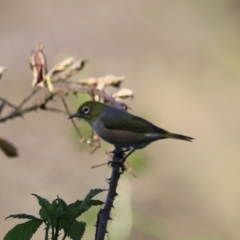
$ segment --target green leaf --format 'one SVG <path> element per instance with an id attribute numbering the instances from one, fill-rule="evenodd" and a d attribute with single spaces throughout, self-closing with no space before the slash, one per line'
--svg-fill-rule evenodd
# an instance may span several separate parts
<path id="1" fill-rule="evenodd" d="M 25 219 L 29 219 L 43 221 L 43 220 L 32 215 L 24 214 L 14 214 L 10 215 L 4 219 L 12 218 Z"/>
<path id="2" fill-rule="evenodd" d="M 64 200 L 60 198 L 56 199 L 58 200 L 58 204 L 61 210 L 61 212 L 64 212 L 69 213 L 70 210 L 68 206 Z"/>
<path id="3" fill-rule="evenodd" d="M 91 207 L 92 206 L 97 206 L 102 205 L 105 203 L 99 200 L 90 200 Z"/>
<path id="4" fill-rule="evenodd" d="M 71 218 L 74 219 L 78 218 L 81 214 L 89 210 L 90 207 L 95 206 L 102 205 L 103 203 L 102 201 L 98 200 L 94 200 L 90 199 L 92 198 L 98 194 L 107 190 L 101 189 L 93 189 L 95 190 L 90 190 L 90 191 L 87 195 L 83 201 L 78 200 L 75 202 L 69 205 L 69 207 L 71 210 Z"/>
<path id="5" fill-rule="evenodd" d="M 43 221 L 38 220 L 34 219 L 36 220 L 30 220 L 24 223 L 20 224 L 17 225 L 8 232 L 4 238 L 4 240 L 30 240 L 35 232 L 36 232 L 38 228 L 39 228 Z"/>
<path id="6" fill-rule="evenodd" d="M 83 201 L 78 200 L 73 203 L 68 205 L 71 210 L 75 208 L 79 208 L 82 202 Z"/>
<path id="7" fill-rule="evenodd" d="M 87 199 L 91 199 L 98 194 L 107 190 L 108 189 L 91 189 L 87 196 L 85 197 L 85 201 Z"/>
<path id="8" fill-rule="evenodd" d="M 77 200 L 77 201 L 71 204 L 69 204 L 69 206 L 71 214 L 71 218 L 72 220 L 77 218 L 85 211 L 81 209 L 80 208 L 82 201 Z"/>
<path id="9" fill-rule="evenodd" d="M 84 222 L 80 222 L 76 220 L 74 220 L 70 228 L 66 227 L 66 225 L 63 227 L 64 229 L 65 234 L 73 240 L 80 240 L 82 237 L 85 231 L 86 225 L 86 223 Z"/>
<path id="10" fill-rule="evenodd" d="M 51 205 L 52 209 L 52 213 L 55 215 L 58 215 L 58 213 L 60 210 L 59 211 L 59 206 L 58 199 L 56 199 L 52 201 Z"/>
<path id="11" fill-rule="evenodd" d="M 92 189 L 85 198 L 82 202 L 80 206 L 80 209 L 84 210 L 84 212 L 88 210 L 92 205 L 91 204 L 91 199 L 98 194 L 104 191 L 107 191 L 103 189 Z"/>
<path id="12" fill-rule="evenodd" d="M 35 194 L 31 194 L 34 196 L 38 199 L 39 204 L 41 207 L 40 211 L 39 212 L 40 215 L 42 219 L 48 221 L 49 219 L 53 220 L 53 215 L 54 215 L 52 210 L 52 206 L 47 199 L 45 199 Z"/>
<path id="13" fill-rule="evenodd" d="M 67 220 L 67 219 L 71 220 L 71 212 L 69 207 L 65 202 L 63 199 L 59 198 L 57 199 L 56 200 L 58 204 L 58 209 L 56 217 L 61 220 L 64 219 L 62 220 Z"/>

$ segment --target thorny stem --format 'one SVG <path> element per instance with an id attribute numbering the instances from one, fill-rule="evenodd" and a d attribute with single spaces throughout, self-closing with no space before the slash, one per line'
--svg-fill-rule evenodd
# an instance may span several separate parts
<path id="1" fill-rule="evenodd" d="M 110 179 L 108 179 L 109 184 L 109 188 L 106 201 L 103 209 L 101 209 L 98 215 L 98 219 L 96 225 L 96 229 L 95 240 L 104 240 L 105 235 L 107 232 L 107 224 L 110 219 L 110 214 L 112 206 L 113 208 L 113 203 L 116 196 L 118 195 L 116 191 L 118 183 L 119 180 L 122 173 L 122 164 L 119 163 L 123 156 L 118 155 L 114 154 L 113 159 L 111 166 L 112 167 L 112 171 Z"/>
<path id="2" fill-rule="evenodd" d="M 49 227 L 49 223 L 48 222 L 46 227 L 45 234 L 45 240 L 48 240 Z"/>

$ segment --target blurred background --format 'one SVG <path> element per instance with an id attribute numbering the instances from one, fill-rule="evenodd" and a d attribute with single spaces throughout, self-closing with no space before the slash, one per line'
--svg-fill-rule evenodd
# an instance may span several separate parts
<path id="1" fill-rule="evenodd" d="M 133 101 L 127 101 L 133 113 L 146 118 L 162 128 L 197 138 L 193 143 L 181 141 L 167 140 L 154 143 L 144 150 L 140 150 L 129 158 L 129 163 L 137 174 L 137 178 L 126 172 L 120 182 L 116 207 L 113 211 L 113 224 L 109 225 L 110 239 L 192 240 L 240 240 L 240 132 L 239 128 L 240 116 L 239 106 L 240 72 L 240 2 L 236 0 L 168 1 L 164 0 L 152 1 L 113 1 L 109 0 L 95 1 L 54 0 L 50 1 L 10 0 L 0 2 L 0 64 L 9 68 L 0 83 L 0 95 L 17 104 L 31 91 L 32 74 L 28 65 L 30 52 L 40 40 L 44 43 L 49 67 L 69 56 L 73 56 L 88 59 L 89 63 L 78 78 L 105 76 L 107 74 L 126 75 L 123 86 L 133 90 L 135 97 Z M 105 152 L 113 148 L 106 144 L 92 156 L 89 147 L 78 144 L 72 125 L 63 115 L 39 111 L 0 125 L 0 136 L 12 141 L 18 147 L 20 158 L 9 159 L 0 151 L 0 239 L 20 220 L 4 220 L 9 214 L 24 213 L 38 215 L 38 202 L 30 193 L 35 193 L 50 200 L 55 199 L 58 195 L 69 203 L 83 198 L 91 188 L 108 188 L 105 179 L 110 176 L 110 171 L 106 166 L 92 170 L 91 166 L 105 161 Z M 96 210 L 85 216 L 89 223 L 84 239 L 93 239 Z M 82 99 L 72 99 L 72 113 Z M 32 238 L 43 239 L 43 228 Z M 79 126 L 86 127 L 85 123 L 79 122 Z M 105 199 L 103 192 L 98 198 Z"/>

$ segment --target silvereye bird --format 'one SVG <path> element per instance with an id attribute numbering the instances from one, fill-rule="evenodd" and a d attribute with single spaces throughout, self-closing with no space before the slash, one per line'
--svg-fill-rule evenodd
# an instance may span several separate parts
<path id="1" fill-rule="evenodd" d="M 114 145 L 116 149 L 125 149 L 130 151 L 124 158 L 124 160 L 132 153 L 137 149 L 140 149 L 145 147 L 152 142 L 157 140 L 170 138 L 184 140 L 188 141 L 192 141 L 194 139 L 191 137 L 172 133 L 158 127 L 146 120 L 142 118 L 133 115 L 125 111 L 99 102 L 93 101 L 87 101 L 80 106 L 75 114 L 71 115 L 70 118 L 81 118 L 88 122 L 97 134 L 101 138 L 107 142 Z"/>

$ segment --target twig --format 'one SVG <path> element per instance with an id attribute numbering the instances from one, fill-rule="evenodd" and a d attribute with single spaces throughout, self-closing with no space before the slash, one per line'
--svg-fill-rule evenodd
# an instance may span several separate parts
<path id="1" fill-rule="evenodd" d="M 91 168 L 95 168 L 100 167 L 106 165 L 110 164 L 108 163 L 110 162 L 104 162 L 106 163 L 102 163 L 91 166 Z"/>
<path id="2" fill-rule="evenodd" d="M 90 153 L 92 154 L 98 149 L 101 147 L 100 140 L 99 138 L 96 142 L 96 144 L 93 149 L 92 149 Z"/>
<path id="3" fill-rule="evenodd" d="M 0 100 L 4 103 L 8 105 L 10 107 L 16 110 L 19 108 L 17 107 L 13 104 L 11 103 L 7 100 L 1 97 L 0 96 Z"/>
<path id="4" fill-rule="evenodd" d="M 18 105 L 18 109 L 21 109 L 24 105 L 25 104 L 38 92 L 40 88 L 35 88 L 27 97 L 23 99 L 21 103 Z"/>
<path id="5" fill-rule="evenodd" d="M 69 114 L 65 111 L 57 108 L 51 107 L 47 107 L 43 110 L 51 111 L 49 112 L 61 113 L 65 115 L 67 115 Z"/>
<path id="6" fill-rule="evenodd" d="M 82 135 L 74 120 L 72 118 L 70 119 L 77 133 L 81 140 L 83 137 Z M 68 115 L 70 116 L 71 114 L 68 107 L 66 102 L 64 96 L 60 96 L 64 106 Z"/>
<path id="7" fill-rule="evenodd" d="M 0 107 L 0 117 L 2 113 L 4 108 L 6 105 L 6 103 L 5 102 L 1 102 Z"/>
<path id="8" fill-rule="evenodd" d="M 43 101 L 30 107 L 28 107 L 24 109 L 15 111 L 4 117 L 0 118 L 0 122 L 4 122 L 10 119 L 13 119 L 17 117 L 21 117 L 25 114 L 30 112 L 35 111 L 39 109 L 44 110 L 48 110 L 48 107 L 47 109 L 46 104 L 50 101 L 56 96 L 57 92 L 47 95 Z"/>

